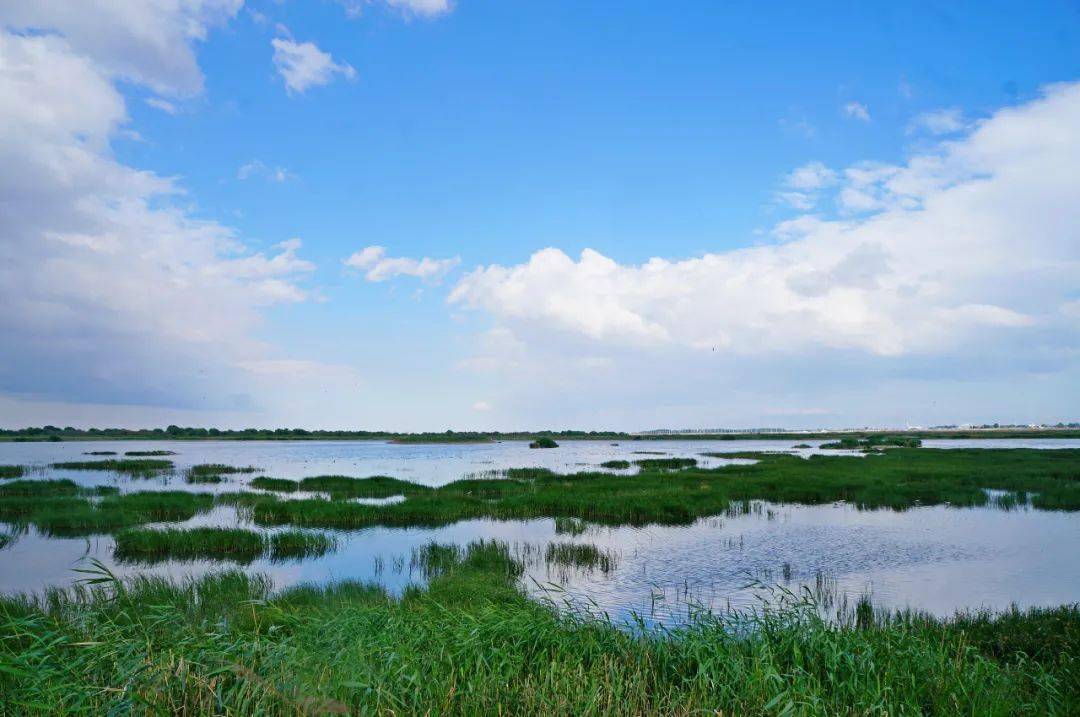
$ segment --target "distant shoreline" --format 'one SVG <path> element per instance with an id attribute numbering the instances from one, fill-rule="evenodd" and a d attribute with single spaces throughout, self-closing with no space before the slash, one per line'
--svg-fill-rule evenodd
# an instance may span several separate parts
<path id="1" fill-rule="evenodd" d="M 888 435 L 909 436 L 924 439 L 1080 439 L 1080 428 L 991 428 L 981 429 L 798 431 L 770 433 L 646 433 L 563 431 L 402 433 L 371 431 L 244 430 L 240 431 L 195 428 L 163 429 L 103 429 L 81 430 L 26 429 L 0 431 L 0 442 L 135 441 L 203 441 L 210 440 L 245 441 L 378 441 L 401 445 L 426 444 L 483 444 L 504 441 L 531 441 L 544 436 L 563 441 L 593 440 L 598 441 L 654 441 L 675 440 L 698 441 L 833 440 L 845 437 L 858 437 Z"/>

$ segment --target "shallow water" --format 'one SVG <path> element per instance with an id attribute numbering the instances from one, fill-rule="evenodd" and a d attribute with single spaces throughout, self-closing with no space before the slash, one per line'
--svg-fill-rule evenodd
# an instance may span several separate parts
<path id="1" fill-rule="evenodd" d="M 425 578 L 412 562 L 413 551 L 430 542 L 463 544 L 478 538 L 506 540 L 526 565 L 525 587 L 538 597 L 603 612 L 620 621 L 636 615 L 647 622 L 677 623 L 698 608 L 754 607 L 770 589 L 809 590 L 831 605 L 851 604 L 866 594 L 880 607 L 912 607 L 945 616 L 959 609 L 1062 604 L 1080 600 L 1080 564 L 1074 553 L 1080 542 L 1080 514 L 1019 509 L 923 507 L 902 511 L 860 511 L 848 505 L 796 506 L 755 502 L 750 512 L 699 520 L 691 526 L 608 527 L 587 525 L 581 535 L 558 534 L 552 519 L 520 521 L 471 520 L 440 528 L 374 528 L 338 532 L 339 550 L 323 557 L 289 562 L 254 561 L 245 568 L 269 574 L 277 586 L 345 579 L 375 580 L 395 593 Z M 259 466 L 272 476 L 297 478 L 326 472 L 358 476 L 384 474 L 437 486 L 469 474 L 514 467 L 542 466 L 566 472 L 592 468 L 604 460 L 643 458 L 632 451 L 661 451 L 673 457 L 744 450 L 790 450 L 793 442 L 747 441 L 567 442 L 557 450 L 531 450 L 519 443 L 405 446 L 371 442 L 207 442 L 0 444 L 0 462 L 38 465 L 39 477 L 68 476 L 84 484 L 113 483 L 125 489 L 190 487 L 178 476 L 147 480 L 86 471 L 53 471 L 43 466 L 54 461 L 80 459 L 84 450 L 174 450 L 178 469 L 204 462 Z M 0 552 L 0 592 L 39 590 L 46 586 L 70 584 L 93 556 L 120 574 L 198 575 L 221 568 L 222 562 L 201 561 L 126 566 L 112 560 L 112 538 L 48 539 L 30 529 Z M 566 566 L 545 561 L 546 546 L 554 541 L 594 544 L 608 560 L 607 569 Z M 224 506 L 178 526 L 245 524 L 241 514 Z M 220 486 L 190 486 L 195 489 L 238 489 L 252 477 L 246 474 Z M 1024 441 L 978 441 L 977 446 L 1016 447 Z M 1076 440 L 1055 442 L 1054 446 L 1080 447 Z"/>

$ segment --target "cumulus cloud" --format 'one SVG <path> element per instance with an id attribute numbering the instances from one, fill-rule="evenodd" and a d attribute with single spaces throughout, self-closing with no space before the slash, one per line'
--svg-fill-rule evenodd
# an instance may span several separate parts
<path id="1" fill-rule="evenodd" d="M 301 94 L 311 87 L 329 84 L 338 75 L 350 80 L 356 77 L 355 69 L 347 63 L 334 61 L 330 54 L 321 50 L 312 42 L 299 43 L 289 38 L 278 37 L 271 40 L 274 65 L 281 76 L 289 94 Z"/>
<path id="2" fill-rule="evenodd" d="M 299 242 L 291 239 L 268 252 L 252 252 L 229 227 L 193 216 L 185 207 L 191 203 L 175 180 L 127 166 L 113 156 L 109 143 L 127 123 L 126 105 L 115 84 L 120 80 L 136 81 L 162 95 L 176 96 L 198 91 L 202 80 L 190 48 L 213 24 L 234 14 L 239 2 L 50 2 L 5 4 L 0 15 L 0 121 L 0 195 L 4 199 L 0 261 L 0 391 L 79 402 L 250 407 L 244 395 L 244 363 L 264 359 L 268 348 L 252 337 L 267 305 L 302 300 L 307 293 L 298 282 L 312 267 L 298 256 Z M 18 32 L 26 24 L 39 32 Z"/>
<path id="3" fill-rule="evenodd" d="M 450 303 L 486 313 L 498 327 L 546 346 L 573 341 L 576 346 L 619 347 L 629 352 L 668 347 L 733 355 L 798 355 L 821 350 L 884 357 L 952 355 L 973 348 L 1023 342 L 1028 352 L 1080 350 L 1073 321 L 1063 313 L 1080 272 L 1080 208 L 1072 176 L 1080 158 L 1080 83 L 1050 86 L 1040 100 L 1000 111 L 964 136 L 912 157 L 903 165 L 859 163 L 838 174 L 816 163 L 798 169 L 784 181 L 787 187 L 809 193 L 830 185 L 862 193 L 846 197 L 850 208 L 863 211 L 856 218 L 808 218 L 777 226 L 782 243 L 675 260 L 654 258 L 641 265 L 625 265 L 587 248 L 576 260 L 555 247 L 538 251 L 521 265 L 480 267 L 461 278 L 449 296 Z"/>
<path id="4" fill-rule="evenodd" d="M 865 122 L 869 122 L 871 118 L 870 114 L 866 105 L 857 101 L 853 101 L 845 104 L 842 109 L 844 115 L 850 118 Z"/>
<path id="5" fill-rule="evenodd" d="M 148 86 L 156 92 L 166 95 L 192 95 L 202 91 L 203 78 L 194 54 L 193 43 L 204 40 L 211 28 L 222 25 L 235 16 L 243 4 L 243 0 L 83 0 L 77 3 L 66 0 L 36 0 L 32 2 L 4 3 L 0 13 L 3 23 L 9 27 L 47 30 L 60 34 L 68 51 L 78 56 L 93 58 L 95 69 L 105 74 Z"/>
<path id="6" fill-rule="evenodd" d="M 460 263 L 460 258 L 434 259 L 427 257 L 417 259 L 406 257 L 391 257 L 387 255 L 385 247 L 372 245 L 356 252 L 344 260 L 344 264 L 351 268 L 363 271 L 368 281 L 379 282 L 401 276 L 412 276 L 435 284 Z"/>

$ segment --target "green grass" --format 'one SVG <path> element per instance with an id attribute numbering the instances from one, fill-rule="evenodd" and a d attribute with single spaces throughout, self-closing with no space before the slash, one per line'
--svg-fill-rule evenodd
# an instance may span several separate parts
<path id="1" fill-rule="evenodd" d="M 273 592 L 268 579 L 230 571 L 190 582 L 141 577 L 122 583 L 99 571 L 95 582 L 68 592 L 0 599 L 0 690 L 10 714 L 408 714 L 935 715 L 1075 715 L 1080 699 L 1080 610 L 1075 606 L 994 615 L 982 613 L 942 621 L 911 614 L 865 614 L 861 622 L 825 623 L 807 602 L 791 601 L 781 608 L 753 614 L 704 615 L 684 628 L 643 633 L 618 629 L 602 619 L 558 612 L 524 598 L 512 582 L 521 572 L 504 545 L 488 542 L 466 547 L 428 546 L 417 559 L 429 567 L 430 584 L 394 600 L 374 586 L 348 582 Z"/>
<path id="2" fill-rule="evenodd" d="M 50 464 L 53 469 L 76 470 L 97 470 L 136 474 L 151 474 L 174 468 L 173 461 L 163 459 L 106 459 L 108 460 L 61 462 Z"/>
<path id="3" fill-rule="evenodd" d="M 227 559 L 242 562 L 248 562 L 262 555 L 265 550 L 264 536 L 252 530 L 206 527 L 183 529 L 128 529 L 115 534 L 115 555 L 118 560 L 139 562 L 174 559 L 185 560 L 204 558 Z"/>
<path id="4" fill-rule="evenodd" d="M 225 482 L 227 480 L 224 475 L 211 473 L 210 474 L 187 472 L 184 477 L 186 482 L 190 484 L 217 484 Z"/>
<path id="5" fill-rule="evenodd" d="M 427 488 L 410 482 L 384 476 L 376 476 L 365 478 L 355 478 L 343 476 L 316 476 L 302 479 L 299 483 L 300 490 L 326 492 L 335 498 L 380 498 L 404 494 L 416 494 L 426 492 Z"/>
<path id="6" fill-rule="evenodd" d="M 87 451 L 82 453 L 83 455 L 106 456 L 117 455 L 117 451 Z"/>
<path id="7" fill-rule="evenodd" d="M 592 569 L 598 569 L 605 573 L 609 572 L 615 567 L 616 561 L 612 553 L 608 551 L 603 551 L 591 544 L 561 542 L 548 543 L 545 554 L 545 562 L 549 564 Z"/>
<path id="8" fill-rule="evenodd" d="M 144 451 L 125 451 L 124 456 L 140 457 L 167 456 L 176 455 L 175 451 L 165 450 L 146 450 Z"/>
<path id="9" fill-rule="evenodd" d="M 650 470 L 678 470 L 696 466 L 698 461 L 694 458 L 662 458 L 658 459 L 643 459 L 635 460 L 633 463 L 643 469 Z"/>
<path id="10" fill-rule="evenodd" d="M 270 560 L 279 561 L 318 557 L 334 551 L 338 545 L 337 540 L 332 536 L 322 533 L 293 530 L 270 534 L 267 539 Z"/>
<path id="11" fill-rule="evenodd" d="M 0 465 L 0 479 L 11 479 L 24 477 L 25 472 L 25 467 L 20 465 Z"/>
<path id="12" fill-rule="evenodd" d="M 631 465 L 630 461 L 624 460 L 608 460 L 600 464 L 601 467 L 609 469 L 628 469 Z"/>
<path id="13" fill-rule="evenodd" d="M 666 470 L 672 463 L 648 464 L 634 477 L 600 472 L 561 475 L 540 472 L 533 478 L 467 479 L 434 489 L 421 486 L 395 485 L 395 491 L 408 495 L 407 501 L 392 505 L 371 506 L 316 499 L 278 502 L 270 496 L 249 503 L 256 522 L 266 525 L 353 528 L 372 526 L 443 525 L 469 518 L 519 519 L 571 517 L 602 524 L 688 524 L 699 518 L 738 510 L 751 499 L 814 505 L 844 500 L 864 509 L 904 509 L 919 505 L 992 506 L 985 489 L 1027 492 L 1035 509 L 1080 510 L 1080 450 L 896 449 L 858 459 L 845 456 L 812 456 L 809 460 L 786 454 L 730 454 L 734 457 L 757 459 L 753 465 L 728 465 L 710 469 L 691 467 L 676 471 Z"/>
<path id="14" fill-rule="evenodd" d="M 166 560 L 212 559 L 246 562 L 268 555 L 271 560 L 280 561 L 317 557 L 336 550 L 338 543 L 334 537 L 321 533 L 291 530 L 266 535 L 252 530 L 211 527 L 192 528 L 142 529 L 127 529 L 116 534 L 115 557 L 122 562 L 151 563 Z"/>
<path id="15" fill-rule="evenodd" d="M 887 447 L 897 447 L 916 448 L 921 446 L 922 442 L 920 438 L 912 436 L 880 435 L 873 435 L 865 437 L 844 437 L 837 441 L 820 444 L 819 449 L 869 449 Z"/>
<path id="16" fill-rule="evenodd" d="M 188 476 L 198 476 L 240 474 L 256 473 L 259 469 L 253 466 L 236 467 L 223 464 L 198 464 L 190 467 L 187 471 Z"/>
<path id="17" fill-rule="evenodd" d="M 295 492 L 300 488 L 298 481 L 286 479 L 273 478 L 260 476 L 251 480 L 248 485 L 251 487 L 263 490 L 288 493 Z"/>
<path id="18" fill-rule="evenodd" d="M 529 448 L 536 449 L 554 448 L 558 447 L 558 443 L 550 437 L 542 436 L 529 443 Z"/>
<path id="19" fill-rule="evenodd" d="M 0 486 L 0 520 L 25 525 L 34 525 L 44 534 L 56 537 L 78 537 L 109 533 L 143 523 L 187 520 L 214 506 L 214 496 L 176 491 L 144 492 L 120 494 L 111 486 L 84 488 L 69 480 L 47 480 L 43 481 L 16 481 Z"/>

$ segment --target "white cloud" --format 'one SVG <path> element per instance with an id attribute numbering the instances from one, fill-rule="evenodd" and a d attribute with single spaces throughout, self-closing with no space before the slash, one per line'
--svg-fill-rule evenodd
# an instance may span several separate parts
<path id="1" fill-rule="evenodd" d="M 236 15 L 244 0 L 80 0 L 35 0 L 31 2 L 9 2 L 0 7 L 0 25 L 54 31 L 64 37 L 66 47 L 74 55 L 93 58 L 96 71 L 148 86 L 156 92 L 168 95 L 192 95 L 202 91 L 203 76 L 196 62 L 192 44 L 205 38 L 210 28 L 224 24 Z"/>
<path id="2" fill-rule="evenodd" d="M 915 117 L 909 125 L 908 132 L 924 131 L 934 135 L 941 135 L 959 132 L 967 126 L 960 108 L 948 108 L 921 114 Z"/>
<path id="3" fill-rule="evenodd" d="M 173 103 L 158 97 L 152 97 L 145 100 L 147 105 L 171 115 L 177 114 L 178 110 L 177 106 Z"/>
<path id="4" fill-rule="evenodd" d="M 493 405 L 486 401 L 477 401 L 472 405 L 473 410 L 479 412 L 485 412 L 493 410 Z"/>
<path id="5" fill-rule="evenodd" d="M 453 9 L 454 3 L 450 0 L 337 0 L 345 10 L 347 16 L 351 19 L 359 17 L 363 14 L 365 5 L 380 2 L 403 13 L 408 16 L 416 16 L 431 18 L 448 13 Z"/>
<path id="6" fill-rule="evenodd" d="M 143 83 L 157 92 L 178 95 L 196 91 L 202 82 L 189 45 L 203 36 L 210 21 L 236 11 L 237 2 L 78 3 L 40 2 L 0 11 L 5 23 L 32 22 L 47 33 L 0 32 L 0 197 L 4 198 L 0 273 L 0 392 L 77 402 L 157 405 L 248 406 L 242 363 L 264 359 L 268 348 L 253 337 L 266 305 L 302 300 L 306 293 L 297 282 L 312 266 L 297 256 L 298 242 L 290 240 L 269 253 L 252 253 L 229 227 L 196 217 L 176 201 L 184 191 L 174 180 L 122 164 L 111 153 L 110 140 L 128 128 L 126 106 L 114 83 L 121 78 Z"/>
<path id="7" fill-rule="evenodd" d="M 311 42 L 298 43 L 291 39 L 278 37 L 270 40 L 274 50 L 273 59 L 276 68 L 283 79 L 288 93 L 295 94 L 303 93 L 311 87 L 329 84 L 337 74 L 351 80 L 355 78 L 357 72 L 347 63 L 334 61 L 331 55 L 321 50 Z"/>
<path id="8" fill-rule="evenodd" d="M 529 339 L 528 352 L 555 346 L 616 347 L 635 353 L 669 347 L 734 355 L 791 355 L 822 350 L 877 356 L 953 355 L 967 347 L 1007 346 L 1019 340 L 1032 352 L 1065 345 L 1075 352 L 1080 344 L 1061 310 L 1080 275 L 1080 209 L 1072 176 L 1080 162 L 1080 83 L 1049 87 L 1043 99 L 998 112 L 964 137 L 910 158 L 905 165 L 857 164 L 839 175 L 814 162 L 786 178 L 786 186 L 811 192 L 838 182 L 847 195 L 848 207 L 870 213 L 856 219 L 799 218 L 774 229 L 785 242 L 679 260 L 655 258 L 641 265 L 624 265 L 587 248 L 576 261 L 555 247 L 538 251 L 523 265 L 481 267 L 461 278 L 449 296 L 450 303 L 485 312 L 501 329 Z"/>
<path id="9" fill-rule="evenodd" d="M 380 282 L 403 275 L 415 277 L 435 284 L 460 263 L 460 258 L 434 259 L 427 257 L 416 259 L 405 257 L 391 257 L 386 255 L 386 248 L 379 246 L 368 246 L 345 259 L 344 264 L 349 267 L 364 271 L 367 281 Z"/>
<path id="10" fill-rule="evenodd" d="M 284 182 L 290 179 L 294 179 L 295 175 L 283 167 L 272 167 L 268 165 L 260 160 L 253 160 L 242 165 L 237 171 L 237 179 L 242 181 L 255 177 L 260 177 L 269 181 L 280 183 Z"/>
<path id="11" fill-rule="evenodd" d="M 797 168 L 787 175 L 783 181 L 785 189 L 777 193 L 777 197 L 780 201 L 793 207 L 804 211 L 812 209 L 817 204 L 819 196 L 818 191 L 836 184 L 837 174 L 822 163 L 815 161 Z"/>
<path id="12" fill-rule="evenodd" d="M 842 111 L 847 117 L 859 120 L 865 122 L 872 120 L 866 105 L 857 101 L 851 101 L 843 106 Z"/>

